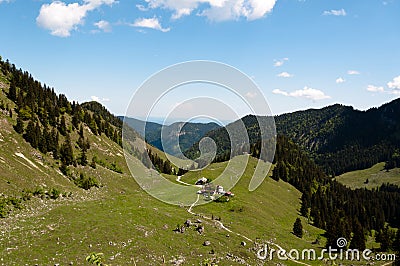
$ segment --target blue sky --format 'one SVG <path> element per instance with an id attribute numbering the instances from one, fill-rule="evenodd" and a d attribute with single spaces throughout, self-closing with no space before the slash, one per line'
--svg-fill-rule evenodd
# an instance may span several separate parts
<path id="1" fill-rule="evenodd" d="M 46 0 L 0 0 L 0 55 L 33 74 L 35 78 L 55 88 L 57 92 L 66 94 L 70 100 L 82 102 L 95 99 L 101 102 L 115 114 L 124 114 L 130 98 L 143 81 L 156 72 L 170 65 L 190 60 L 210 60 L 222 62 L 236 67 L 254 79 L 267 99 L 274 114 L 309 108 L 317 108 L 335 103 L 351 105 L 358 109 L 366 109 L 400 97 L 400 1 L 394 0 L 323 0 L 145 0 L 141 1 L 115 0 L 54 1 Z M 196 87 L 190 86 L 183 92 L 189 99 Z M 155 116 L 159 116 L 170 111 L 165 104 Z M 170 97 L 171 107 L 175 104 L 174 97 Z"/>

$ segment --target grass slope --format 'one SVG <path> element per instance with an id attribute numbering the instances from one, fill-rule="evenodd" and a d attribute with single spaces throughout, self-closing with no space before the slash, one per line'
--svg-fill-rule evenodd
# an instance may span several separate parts
<path id="1" fill-rule="evenodd" d="M 208 258 L 215 258 L 223 265 L 237 265 L 240 258 L 252 265 L 257 262 L 253 245 L 241 246 L 243 238 L 235 235 L 230 236 L 213 221 L 202 219 L 205 226 L 205 233 L 201 235 L 191 228 L 183 234 L 173 232 L 177 225 L 189 218 L 193 221 L 198 217 L 188 213 L 187 209 L 169 205 L 154 199 L 141 190 L 129 173 L 120 147 L 105 137 L 94 136 L 85 128 L 85 136 L 89 137 L 91 148 L 88 153 L 89 158 L 95 155 L 98 159 L 108 163 L 114 162 L 123 169 L 123 174 L 119 174 L 98 165 L 96 169 L 88 167 L 79 167 L 72 170 L 96 177 L 103 187 L 85 191 L 76 187 L 69 179 L 59 173 L 57 164 L 49 157 L 34 150 L 12 129 L 13 119 L 1 113 L 0 118 L 1 124 L 0 131 L 2 141 L 0 187 L 3 194 L 10 195 L 19 195 L 24 188 L 33 189 L 38 186 L 46 188 L 57 188 L 66 192 L 72 192 L 72 197 L 53 200 L 44 200 L 35 198 L 24 204 L 23 210 L 14 210 L 9 217 L 0 220 L 0 265 L 49 265 L 58 263 L 64 265 L 71 263 L 82 265 L 85 257 L 91 252 L 104 252 L 105 261 L 113 265 L 124 265 L 135 262 L 139 265 L 157 265 L 181 260 L 190 265 L 202 263 Z M 240 183 L 234 191 L 237 195 L 232 201 L 225 204 L 213 203 L 200 207 L 196 207 L 194 211 L 221 217 L 226 226 L 253 238 L 269 239 L 275 237 L 287 245 L 304 246 L 323 231 L 306 225 L 306 240 L 298 239 L 290 233 L 299 205 L 300 193 L 288 184 L 267 179 L 265 185 L 255 192 L 251 193 Z M 223 168 L 224 164 L 214 164 L 202 172 L 212 177 L 212 171 L 216 174 Z M 252 159 L 246 173 L 248 177 L 256 160 Z M 205 247 L 201 245 L 208 239 L 212 246 Z M 258 204 L 265 207 L 256 210 Z M 265 217 L 266 221 L 260 221 L 259 217 Z M 261 216 L 255 217 L 256 212 Z"/>
<path id="2" fill-rule="evenodd" d="M 388 171 L 384 170 L 385 163 L 378 163 L 373 166 L 367 169 L 354 171 L 346 173 L 336 177 L 336 180 L 345 185 L 351 188 L 365 188 L 370 189 L 378 187 L 384 183 L 388 183 L 398 185 L 400 185 L 400 168 L 395 168 Z M 368 183 L 365 182 L 368 178 Z"/>
<path id="3" fill-rule="evenodd" d="M 323 236 L 320 245 L 311 244 L 323 231 L 310 225 L 302 218 L 305 234 L 304 239 L 299 239 L 291 233 L 294 221 L 298 216 L 300 192 L 287 183 L 267 178 L 255 192 L 249 192 L 247 188 L 257 161 L 251 157 L 244 174 L 232 191 L 237 195 L 227 203 L 211 203 L 193 208 L 195 215 L 188 213 L 187 208 L 168 205 L 153 198 L 144 192 L 130 175 L 122 150 L 119 146 L 105 137 L 93 135 L 87 127 L 84 135 L 90 139 L 91 147 L 88 153 L 89 161 L 94 155 L 106 165 L 114 163 L 123 171 L 122 175 L 99 165 L 94 169 L 87 167 L 70 168 L 75 174 L 82 173 L 94 176 L 103 186 L 85 191 L 75 186 L 73 182 L 58 172 L 58 164 L 49 156 L 41 154 L 29 146 L 20 135 L 16 134 L 12 127 L 16 117 L 10 118 L 6 112 L 0 114 L 0 190 L 3 195 L 17 196 L 26 188 L 33 189 L 40 185 L 45 189 L 56 188 L 64 192 L 71 192 L 72 196 L 51 200 L 35 198 L 24 203 L 22 210 L 14 209 L 9 217 L 0 219 L 0 265 L 85 265 L 85 257 L 92 252 L 104 252 L 104 262 L 113 265 L 155 265 L 170 264 L 199 265 L 211 260 L 219 261 L 218 265 L 253 265 L 265 263 L 255 258 L 258 247 L 235 233 L 239 233 L 260 244 L 266 241 L 271 240 L 287 249 L 315 248 L 319 250 L 324 243 Z M 214 179 L 223 171 L 227 163 L 211 164 L 201 172 L 191 172 L 181 178 L 184 182 L 193 183 L 199 175 Z M 187 229 L 185 233 L 172 232 L 178 225 L 182 225 L 187 218 L 193 221 L 200 218 L 206 230 L 200 235 L 193 226 Z M 201 216 L 221 218 L 221 222 L 234 233 L 228 233 L 214 220 L 206 219 Z M 210 246 L 202 246 L 206 240 L 210 241 Z M 273 261 L 265 264 L 272 265 L 282 261 Z M 75 157 L 78 153 L 78 148 L 74 147 Z M 247 241 L 247 246 L 241 245 L 241 241 Z M 77 135 L 71 136 L 75 144 Z M 297 265 L 289 261 L 284 265 Z M 4 94 L 0 94 L 1 99 L 6 101 Z M 319 265 L 320 261 L 309 264 Z"/>
<path id="4" fill-rule="evenodd" d="M 369 189 L 378 187 L 385 183 L 400 185 L 400 168 L 396 168 L 389 171 L 384 170 L 384 163 L 378 163 L 370 168 L 362 170 L 352 171 L 341 175 L 335 178 L 343 184 L 351 188 L 365 188 Z M 365 182 L 368 178 L 368 183 Z"/>

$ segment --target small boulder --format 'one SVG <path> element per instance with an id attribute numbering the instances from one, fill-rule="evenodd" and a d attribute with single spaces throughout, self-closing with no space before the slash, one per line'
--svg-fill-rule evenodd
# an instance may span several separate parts
<path id="1" fill-rule="evenodd" d="M 207 240 L 208 241 L 204 241 L 203 246 L 210 246 L 211 244 L 211 242 Z"/>
<path id="2" fill-rule="evenodd" d="M 205 233 L 204 232 L 204 226 L 203 225 L 199 225 L 196 230 L 201 234 Z"/>
<path id="3" fill-rule="evenodd" d="M 181 226 L 180 231 L 180 233 L 185 233 L 185 226 Z"/>
<path id="4" fill-rule="evenodd" d="M 190 227 L 192 224 L 191 220 L 189 219 L 187 219 L 184 224 L 185 224 L 186 227 Z"/>

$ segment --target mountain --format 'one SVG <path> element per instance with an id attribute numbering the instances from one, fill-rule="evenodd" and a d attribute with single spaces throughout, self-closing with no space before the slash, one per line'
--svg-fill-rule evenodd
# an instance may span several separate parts
<path id="1" fill-rule="evenodd" d="M 213 163 L 200 171 L 190 171 L 177 177 L 168 164 L 165 154 L 150 145 L 145 146 L 146 150 L 140 150 L 134 146 L 128 146 L 132 154 L 124 152 L 122 146 L 142 139 L 135 130 L 122 126 L 122 122 L 97 102 L 79 103 L 71 102 L 63 95 L 33 79 L 29 73 L 18 70 L 11 63 L 0 61 L 0 250 L 0 260 L 7 265 L 82 265 L 92 257 L 94 261 L 116 265 L 244 265 L 264 264 L 255 254 L 267 245 L 275 249 L 314 249 L 321 253 L 324 246 L 335 245 L 337 237 L 346 237 L 352 246 L 365 244 L 365 237 L 374 229 L 383 241 L 387 222 L 392 227 L 400 227 L 400 187 L 385 184 L 374 190 L 353 190 L 342 185 L 329 177 L 310 159 L 308 154 L 292 140 L 282 135 L 278 136 L 275 161 L 272 172 L 267 172 L 270 163 L 255 158 L 259 153 L 259 131 L 254 123 L 255 116 L 246 117 L 245 124 L 250 133 L 252 156 L 238 152 L 239 156 L 228 162 Z M 193 200 L 190 206 L 174 206 L 153 198 L 142 189 L 134 179 L 126 162 L 130 161 L 144 179 L 154 182 L 155 170 L 163 172 L 166 179 L 177 184 L 192 184 L 202 175 L 218 184 L 221 173 L 235 174 L 236 158 L 246 159 L 245 171 L 232 191 L 235 197 L 224 196 L 203 205 L 209 199 L 195 193 L 186 195 Z M 256 191 L 247 190 L 259 163 L 266 178 Z M 300 213 L 304 234 L 301 239 L 292 233 L 293 223 L 298 221 Z M 275 257 L 267 265 L 276 265 L 283 261 Z M 376 247 L 376 242 L 369 236 L 368 247 Z M 127 130 L 129 138 L 122 138 L 122 130 Z M 284 261 L 289 265 L 299 264 L 294 261 Z M 320 261 L 306 262 L 318 266 Z M 221 130 L 215 128 L 209 135 Z M 151 162 L 145 160 L 147 152 Z M 389 248 L 397 248 L 393 242 Z M 166 195 L 173 197 L 174 192 Z M 399 235 L 394 242 L 400 241 Z"/>
<path id="2" fill-rule="evenodd" d="M 182 151 L 189 149 L 192 145 L 198 141 L 208 132 L 221 127 L 217 124 L 213 122 L 209 123 L 176 122 L 170 125 L 163 125 L 152 122 L 147 122 L 133 118 L 125 117 L 118 117 L 121 119 L 145 138 L 146 142 L 162 151 L 175 156 L 180 156 Z"/>
<path id="3" fill-rule="evenodd" d="M 367 168 L 379 162 L 386 161 L 394 151 L 395 149 L 400 147 L 400 99 L 396 99 L 377 108 L 372 108 L 366 111 L 360 111 L 348 106 L 335 105 L 316 110 L 307 110 L 279 116 L 275 119 L 277 127 L 278 133 L 286 135 L 311 153 L 318 164 L 322 166 L 328 173 L 339 174 L 354 170 Z"/>
<path id="4" fill-rule="evenodd" d="M 313 109 L 280 115 L 275 117 L 276 129 L 277 133 L 287 136 L 306 150 L 327 173 L 337 175 L 349 171 L 368 168 L 377 163 L 388 160 L 391 156 L 400 146 L 400 99 L 397 99 L 378 108 L 372 108 L 366 111 L 358 111 L 351 107 L 337 104 L 320 109 Z M 260 140 L 258 120 L 264 121 L 272 118 L 249 115 L 227 126 L 234 127 L 243 122 L 248 133 L 250 144 L 254 147 Z M 230 148 L 230 141 L 225 127 L 210 132 L 205 135 L 215 140 L 218 148 L 217 155 L 227 158 Z M 199 155 L 198 142 L 185 152 L 189 157 L 194 158 Z"/>
<path id="5" fill-rule="evenodd" d="M 258 193 L 248 192 L 247 187 L 257 160 L 252 157 L 243 177 L 233 191 L 236 195 L 231 201 L 224 203 L 213 202 L 202 207 L 186 208 L 166 204 L 152 197 L 142 190 L 130 174 L 122 148 L 121 123 L 98 102 L 81 103 L 71 102 L 63 95 L 33 79 L 28 72 L 16 69 L 14 65 L 0 60 L 0 217 L 0 257 L 6 265 L 84 265 L 86 256 L 93 254 L 100 257 L 103 262 L 115 265 L 189 264 L 254 265 L 258 263 L 255 253 L 268 239 L 279 238 L 272 245 L 280 245 L 288 248 L 292 245 L 301 248 L 309 248 L 313 240 L 324 232 L 308 224 L 302 219 L 308 234 L 302 240 L 290 234 L 300 204 L 300 192 L 287 183 L 268 180 L 260 186 Z M 220 168 L 226 165 L 209 165 L 209 178 L 217 178 Z M 268 208 L 259 208 L 256 203 L 268 202 Z M 140 167 L 141 163 L 138 159 L 125 154 Z M 181 228 L 188 219 L 192 221 L 190 227 Z M 162 153 L 147 146 L 159 155 L 157 161 L 161 158 Z M 166 175 L 172 181 L 177 182 L 174 176 Z M 135 131 L 131 131 L 138 139 L 139 135 Z M 151 179 L 152 173 L 147 169 L 147 173 Z M 263 224 L 258 223 L 260 219 L 266 220 Z"/>

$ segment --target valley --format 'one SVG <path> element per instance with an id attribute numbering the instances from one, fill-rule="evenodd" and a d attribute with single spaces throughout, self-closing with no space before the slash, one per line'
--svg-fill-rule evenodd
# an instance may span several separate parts
<path id="1" fill-rule="evenodd" d="M 321 261 L 299 260 L 262 260 L 257 258 L 257 252 L 267 244 L 276 248 L 304 250 L 312 248 L 319 252 L 329 245 L 334 245 L 338 237 L 346 237 L 350 248 L 369 248 L 376 253 L 392 254 L 398 252 L 400 213 L 399 167 L 390 167 L 379 156 L 395 161 L 399 127 L 398 120 L 398 99 L 366 114 L 370 117 L 384 117 L 376 123 L 390 123 L 384 131 L 389 137 L 378 134 L 367 141 L 362 134 L 349 127 L 355 121 L 347 117 L 366 115 L 345 107 L 335 106 L 276 117 L 278 133 L 274 160 L 268 161 L 260 157 L 259 131 L 252 115 L 242 118 L 250 136 L 249 151 L 230 158 L 224 129 L 215 124 L 178 124 L 170 133 L 175 136 L 185 129 L 186 140 L 181 138 L 185 154 L 196 157 L 199 141 L 205 136 L 213 138 L 217 145 L 217 158 L 201 171 L 198 164 L 177 158 L 186 168 L 171 164 L 160 146 L 148 142 L 140 149 L 132 144 L 143 139 L 141 131 L 128 127 L 132 139 L 124 138 L 122 132 L 123 122 L 98 102 L 76 103 L 35 80 L 29 73 L 18 70 L 9 63 L 1 62 L 0 123 L 0 265 L 90 265 L 84 260 L 91 254 L 101 253 L 102 261 L 109 265 L 280 265 L 321 265 Z M 218 179 L 230 163 L 235 163 L 241 160 L 247 161 L 243 176 L 231 170 L 227 176 L 239 181 L 232 189 L 233 197 L 222 196 L 209 202 L 201 195 L 187 195 L 188 203 L 177 206 L 159 201 L 144 191 L 132 176 L 127 162 L 133 162 L 150 183 L 158 170 L 168 181 L 181 185 L 192 185 L 203 176 L 214 184 L 229 187 L 229 180 Z M 265 179 L 255 191 L 249 191 L 249 185 L 257 165 L 261 163 Z M 344 167 L 339 159 L 336 166 L 329 161 L 342 154 L 356 158 Z M 302 225 L 301 237 L 294 235 L 294 223 L 298 217 Z M 155 143 L 160 141 L 160 126 L 152 123 L 154 138 Z M 339 261 L 344 265 L 366 265 L 369 261 Z M 370 150 L 383 151 L 378 157 L 366 156 Z M 336 145 L 343 137 L 344 132 L 349 133 L 345 143 Z M 336 175 L 353 166 L 361 169 Z M 325 258 L 323 264 L 332 265 L 337 262 Z M 387 262 L 374 262 L 374 265 L 388 265 Z M 307 131 L 306 124 L 313 124 L 312 130 Z"/>

